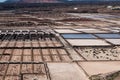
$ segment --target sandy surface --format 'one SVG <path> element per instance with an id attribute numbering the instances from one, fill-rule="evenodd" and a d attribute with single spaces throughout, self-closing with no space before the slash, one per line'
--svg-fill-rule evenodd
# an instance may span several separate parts
<path id="1" fill-rule="evenodd" d="M 73 49 L 77 49 L 75 50 L 79 53 L 78 54 L 82 55 L 85 59 L 90 60 L 120 60 L 120 47 L 118 46 L 115 46 L 111 47 L 78 47 Z"/>

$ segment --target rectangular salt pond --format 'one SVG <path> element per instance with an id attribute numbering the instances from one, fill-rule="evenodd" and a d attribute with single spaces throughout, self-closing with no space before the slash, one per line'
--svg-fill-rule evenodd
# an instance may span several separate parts
<path id="1" fill-rule="evenodd" d="M 91 76 L 91 75 L 102 74 L 100 73 L 104 74 L 109 73 L 115 71 L 119 71 L 120 69 L 120 64 L 119 66 L 120 62 L 118 61 L 100 61 L 98 62 L 95 61 L 91 62 L 79 62 L 79 65 L 83 67 L 82 68 Z M 118 78 L 118 80 L 119 80 L 119 79 Z"/>
<path id="2" fill-rule="evenodd" d="M 120 38 L 120 34 L 110 33 L 108 34 L 94 34 L 97 36 L 101 38 L 103 38 L 108 39 L 106 38 L 111 39 L 115 39 Z"/>
<path id="3" fill-rule="evenodd" d="M 67 39 L 68 42 L 73 46 L 110 46 L 110 44 L 104 41 L 105 40 L 97 39 Z"/>
<path id="4" fill-rule="evenodd" d="M 91 29 L 73 29 L 75 30 L 87 33 L 108 33 L 108 31 L 104 31 L 97 29 L 89 28 Z"/>
<path id="5" fill-rule="evenodd" d="M 55 29 L 56 32 L 61 33 L 80 33 L 80 32 L 69 29 Z"/>
<path id="6" fill-rule="evenodd" d="M 63 37 L 67 39 L 92 39 L 90 38 L 94 39 L 97 38 L 93 35 L 91 34 L 62 34 Z"/>
<path id="7" fill-rule="evenodd" d="M 120 45 L 120 39 L 106 39 L 107 41 L 115 45 Z"/>

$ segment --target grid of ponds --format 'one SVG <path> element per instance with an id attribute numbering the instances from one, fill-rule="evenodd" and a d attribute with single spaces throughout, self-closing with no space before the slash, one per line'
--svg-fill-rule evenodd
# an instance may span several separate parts
<path id="1" fill-rule="evenodd" d="M 67 42 L 73 46 L 109 46 L 112 45 L 110 46 L 115 45 L 120 45 L 120 34 L 118 33 L 114 33 L 110 32 L 112 33 L 62 33 L 61 35 Z M 89 32 L 89 29 L 88 30 Z"/>

